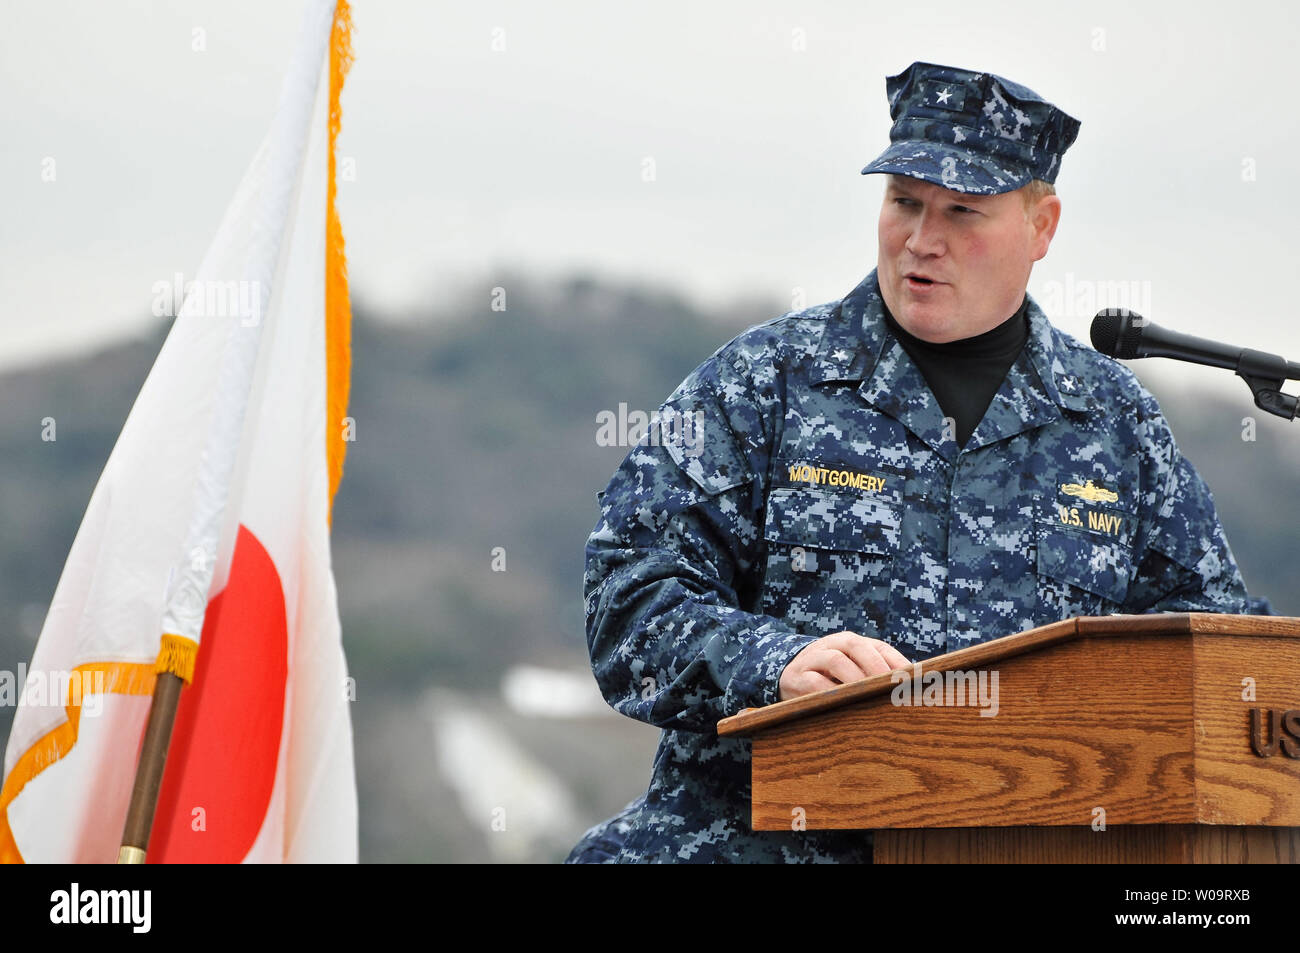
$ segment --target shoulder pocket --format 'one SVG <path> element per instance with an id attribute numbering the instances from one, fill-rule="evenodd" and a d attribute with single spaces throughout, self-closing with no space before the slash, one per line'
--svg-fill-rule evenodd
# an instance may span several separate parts
<path id="1" fill-rule="evenodd" d="M 679 468 L 707 493 L 712 495 L 752 481 L 754 477 L 740 441 L 716 401 L 709 394 L 687 393 L 667 401 L 656 413 L 646 439 L 663 447 Z"/>

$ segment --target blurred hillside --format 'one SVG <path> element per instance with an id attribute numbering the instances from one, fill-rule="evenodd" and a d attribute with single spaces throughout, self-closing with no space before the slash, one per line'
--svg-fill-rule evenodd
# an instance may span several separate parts
<path id="1" fill-rule="evenodd" d="M 352 406 L 357 431 L 334 510 L 334 558 L 348 660 L 358 684 L 354 715 L 361 803 L 363 861 L 560 860 L 584 828 L 613 812 L 646 786 L 658 732 L 604 709 L 587 667 L 581 603 L 582 548 L 597 516 L 595 497 L 627 450 L 596 444 L 597 414 L 620 407 L 651 411 L 691 369 L 739 330 L 788 310 L 779 302 L 739 302 L 729 315 L 701 314 L 670 293 L 579 278 L 549 283 L 516 276 L 498 282 L 507 292 L 505 311 L 492 310 L 492 288 L 471 289 L 422 316 L 380 321 L 356 301 Z M 0 669 L 27 662 L 90 493 L 167 330 L 161 324 L 148 339 L 127 341 L 96 355 L 0 376 Z M 1133 365 L 1161 399 L 1181 445 L 1209 483 L 1251 591 L 1269 596 L 1278 612 L 1300 616 L 1300 596 L 1290 578 L 1295 536 L 1283 518 L 1300 461 L 1300 428 L 1255 412 L 1243 383 L 1235 400 L 1202 389 L 1212 370 L 1138 362 Z M 1243 416 L 1257 419 L 1256 440 L 1242 441 Z M 57 420 L 57 441 L 41 440 L 42 420 Z M 12 709 L 0 708 L 0 738 L 7 739 Z"/>

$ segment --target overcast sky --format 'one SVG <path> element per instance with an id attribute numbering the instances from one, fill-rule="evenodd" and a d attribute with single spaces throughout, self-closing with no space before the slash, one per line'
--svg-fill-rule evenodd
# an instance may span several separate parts
<path id="1" fill-rule="evenodd" d="M 1083 338 L 1105 283 L 1128 290 L 1127 301 L 1164 325 L 1300 358 L 1292 290 L 1300 250 L 1295 7 L 1284 4 L 1088 3 L 661 2 L 636 6 L 595 2 L 444 3 L 354 0 L 356 65 L 345 89 L 340 153 L 355 160 L 356 181 L 341 183 L 340 203 L 355 294 L 384 308 L 431 316 L 447 289 L 512 265 L 554 275 L 579 270 L 675 286 L 704 306 L 747 292 L 814 303 L 844 296 L 874 264 L 882 178 L 858 173 L 889 141 L 884 78 L 921 59 L 999 73 L 1034 89 L 1083 122 L 1057 182 L 1065 213 L 1050 255 L 1036 267 L 1029 290 L 1060 325 Z M 2 1 L 0 58 L 0 366 L 12 366 L 60 350 L 89 347 L 148 323 L 153 284 L 180 272 L 191 277 L 271 117 L 303 8 L 299 0 L 206 0 L 202 2 Z M 52 157 L 56 179 L 41 180 Z"/>

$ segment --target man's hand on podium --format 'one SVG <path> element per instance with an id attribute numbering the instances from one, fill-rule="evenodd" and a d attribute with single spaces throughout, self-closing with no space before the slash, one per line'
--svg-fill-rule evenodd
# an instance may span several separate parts
<path id="1" fill-rule="evenodd" d="M 779 679 L 778 700 L 783 701 L 897 669 L 910 667 L 911 662 L 897 650 L 881 640 L 865 637 L 850 631 L 842 631 L 821 638 L 807 645 L 786 666 Z"/>

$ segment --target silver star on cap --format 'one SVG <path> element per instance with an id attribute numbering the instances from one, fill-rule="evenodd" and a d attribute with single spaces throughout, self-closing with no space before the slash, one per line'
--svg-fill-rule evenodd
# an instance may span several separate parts
<path id="1" fill-rule="evenodd" d="M 939 103 L 946 103 L 951 96 L 950 88 L 946 87 L 936 95 Z"/>

